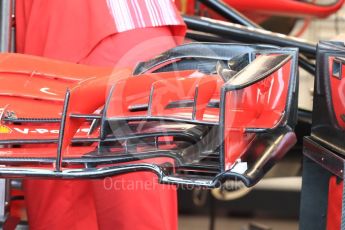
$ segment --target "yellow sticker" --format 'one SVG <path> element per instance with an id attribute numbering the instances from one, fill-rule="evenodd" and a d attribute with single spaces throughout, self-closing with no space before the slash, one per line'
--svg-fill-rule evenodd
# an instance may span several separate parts
<path id="1" fill-rule="evenodd" d="M 9 127 L 2 125 L 0 125 L 0 134 L 7 134 L 12 132 L 12 131 Z"/>
<path id="2" fill-rule="evenodd" d="M 186 14 L 187 12 L 187 2 L 188 4 L 187 0 L 180 0 L 181 6 L 181 13 Z"/>

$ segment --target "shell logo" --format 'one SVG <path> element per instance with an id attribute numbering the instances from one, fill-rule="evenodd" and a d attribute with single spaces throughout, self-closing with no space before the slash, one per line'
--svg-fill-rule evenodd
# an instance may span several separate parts
<path id="1" fill-rule="evenodd" d="M 2 125 L 0 125 L 0 134 L 8 134 L 12 132 L 12 131 L 9 127 Z"/>

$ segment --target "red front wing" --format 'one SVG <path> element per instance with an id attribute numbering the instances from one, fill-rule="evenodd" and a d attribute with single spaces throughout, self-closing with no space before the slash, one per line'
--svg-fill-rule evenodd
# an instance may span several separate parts
<path id="1" fill-rule="evenodd" d="M 177 47 L 148 62 L 139 64 L 132 75 L 127 69 L 116 70 L 83 66 L 16 54 L 1 54 L 0 59 L 1 102 L 0 151 L 0 174 L 4 177 L 78 178 L 96 178 L 142 170 L 151 171 L 157 174 L 162 183 L 192 184 L 212 187 L 225 180 L 239 178 L 248 186 L 255 184 L 273 164 L 293 146 L 296 140 L 293 130 L 296 121 L 297 79 L 297 50 L 264 46 L 229 44 L 207 44 L 197 43 Z"/>

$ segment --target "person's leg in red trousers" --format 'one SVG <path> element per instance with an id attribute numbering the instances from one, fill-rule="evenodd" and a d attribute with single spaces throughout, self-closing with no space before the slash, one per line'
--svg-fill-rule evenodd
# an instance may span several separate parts
<path id="1" fill-rule="evenodd" d="M 35 181 L 31 180 L 25 184 L 30 228 L 35 229 L 118 229 L 177 229 L 177 221 L 176 191 L 173 186 L 161 185 L 157 184 L 157 178 L 153 173 L 139 172 L 90 182 L 82 181 L 51 181 L 45 180 Z M 175 41 L 171 34 L 169 27 L 157 27 L 153 28 L 138 29 L 117 34 L 107 37 L 94 48 L 80 63 L 93 65 L 123 67 L 133 66 L 138 62 L 152 57 L 176 45 Z M 97 217 L 96 221 L 94 217 L 94 209 L 89 199 L 94 195 Z M 113 187 L 109 188 L 110 179 Z"/>
<path id="2" fill-rule="evenodd" d="M 92 190 L 90 190 L 90 182 L 85 180 L 81 181 L 70 181 L 48 180 L 39 180 L 31 179 L 29 180 L 24 180 L 24 192 L 30 230 L 52 230 L 67 229 L 78 230 L 87 229 L 94 230 L 98 229 L 95 207 Z"/>

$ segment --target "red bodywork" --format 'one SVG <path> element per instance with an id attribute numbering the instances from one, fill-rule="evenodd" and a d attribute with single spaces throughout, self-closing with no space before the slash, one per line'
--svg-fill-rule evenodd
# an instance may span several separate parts
<path id="1" fill-rule="evenodd" d="M 329 187 L 328 194 L 329 194 L 328 198 L 327 217 L 327 230 L 337 230 L 341 229 L 341 219 L 342 207 L 343 187 L 343 181 L 337 180 L 337 177 L 333 176 L 330 179 L 329 183 Z"/>
<path id="2" fill-rule="evenodd" d="M 322 5 L 311 3 L 295 0 L 255 0 L 257 1 L 249 0 L 223 0 L 223 2 L 245 14 L 250 17 L 253 15 L 263 14 L 266 15 L 272 15 L 298 17 L 314 17 L 323 18 L 328 16 L 334 13 L 339 10 L 345 1 L 343 0 L 338 0 L 331 4 L 327 5 Z M 179 0 L 176 1 L 179 8 L 183 13 L 192 14 L 200 14 L 206 16 L 216 17 L 214 12 L 208 10 L 203 6 L 201 4 L 199 11 L 201 12 L 195 12 L 195 0 Z"/>
<path id="3" fill-rule="evenodd" d="M 330 90 L 332 102 L 332 109 L 334 112 L 335 119 L 338 125 L 343 129 L 345 129 L 345 72 L 344 59 L 340 58 L 330 57 L 329 61 L 330 69 L 329 67 L 330 85 Z M 327 217 L 327 230 L 334 230 L 341 229 L 342 200 L 343 194 L 343 181 L 338 180 L 336 176 L 331 176 L 329 183 Z"/>
<path id="4" fill-rule="evenodd" d="M 223 0 L 223 2 L 244 14 L 248 18 L 259 24 L 261 24 L 272 16 L 282 16 L 306 18 L 314 18 L 312 17 L 323 18 L 327 17 L 337 12 L 341 8 L 345 1 L 345 0 L 338 0 L 331 4 L 326 5 L 316 4 L 314 2 L 307 2 L 296 0 L 259 0 L 255 1 L 251 0 Z M 224 20 L 224 18 L 212 10 L 194 0 L 176 0 L 177 5 L 182 12 L 189 15 L 195 15 L 209 17 L 220 20 Z M 307 26 L 310 23 L 306 23 Z"/>

